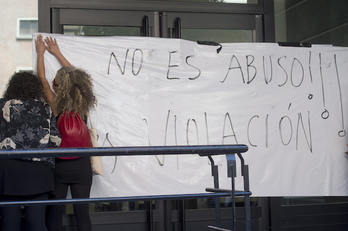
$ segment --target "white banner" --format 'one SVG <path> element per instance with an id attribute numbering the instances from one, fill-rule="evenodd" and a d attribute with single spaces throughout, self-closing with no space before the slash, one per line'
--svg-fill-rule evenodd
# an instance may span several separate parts
<path id="1" fill-rule="evenodd" d="M 277 44 L 255 43 L 236 43 L 222 44 L 221 52 L 217 52 L 218 46 L 200 45 L 194 42 L 176 39 L 133 37 L 91 37 L 42 34 L 56 38 L 62 52 L 73 65 L 89 72 L 93 77 L 98 104 L 91 116 L 93 124 L 97 129 L 99 137 L 99 145 L 104 147 L 133 146 L 245 144 L 249 146 L 249 151 L 243 154 L 250 171 L 250 186 L 253 196 L 348 196 L 348 157 L 345 153 L 347 149 L 348 100 L 348 48 L 316 45 L 310 48 L 281 47 Z M 206 187 L 214 187 L 208 158 L 195 155 L 174 156 L 143 156 L 103 157 L 105 176 L 93 176 L 92 197 L 189 193 L 204 192 Z M 214 160 L 219 166 L 220 188 L 230 188 L 230 180 L 227 176 L 226 160 L 224 156 L 215 156 Z M 51 82 L 60 66 L 54 56 L 45 52 L 46 76 Z M 33 60 L 36 68 L 36 52 L 33 42 Z M 237 188 L 242 188 L 242 182 L 237 179 Z"/>

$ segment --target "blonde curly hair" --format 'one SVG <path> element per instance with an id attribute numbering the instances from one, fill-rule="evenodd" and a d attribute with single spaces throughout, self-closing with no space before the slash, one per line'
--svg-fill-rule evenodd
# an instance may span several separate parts
<path id="1" fill-rule="evenodd" d="M 65 111 L 70 112 L 75 112 L 80 114 L 84 118 L 86 118 L 90 110 L 95 107 L 96 103 L 96 98 L 93 92 L 93 85 L 91 76 L 86 72 L 78 68 L 71 66 L 60 68 L 57 72 L 55 80 L 58 85 L 58 90 L 56 96 L 56 104 L 59 115 Z"/>

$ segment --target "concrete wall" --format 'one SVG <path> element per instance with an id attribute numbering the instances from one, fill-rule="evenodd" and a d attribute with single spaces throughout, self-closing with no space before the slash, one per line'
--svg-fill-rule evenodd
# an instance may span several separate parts
<path id="1" fill-rule="evenodd" d="M 32 68 L 32 46 L 31 39 L 27 40 L 17 39 L 17 18 L 38 18 L 38 13 L 37 0 L 0 0 L 0 74 L 0 92 L 1 97 L 5 88 L 8 80 L 11 75 L 15 72 L 17 68 Z"/>

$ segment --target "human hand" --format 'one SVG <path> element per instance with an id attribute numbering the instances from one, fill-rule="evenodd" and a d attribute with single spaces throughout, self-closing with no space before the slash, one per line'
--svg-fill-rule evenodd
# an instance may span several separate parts
<path id="1" fill-rule="evenodd" d="M 35 40 L 36 50 L 38 54 L 44 54 L 44 53 L 46 50 L 46 46 L 44 40 L 43 42 L 43 38 L 41 34 L 39 34 Z"/>
<path id="2" fill-rule="evenodd" d="M 57 42 L 55 38 L 50 37 L 46 37 L 45 40 L 47 46 L 47 50 L 51 53 L 56 56 L 56 55 L 60 53 L 60 50 Z"/>

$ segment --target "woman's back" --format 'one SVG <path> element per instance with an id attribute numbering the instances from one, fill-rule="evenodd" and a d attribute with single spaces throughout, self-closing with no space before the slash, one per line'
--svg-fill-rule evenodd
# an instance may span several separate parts
<path id="1" fill-rule="evenodd" d="M 3 113 L 0 119 L 0 140 L 2 149 L 34 148 L 41 148 L 52 147 L 50 136 L 52 137 L 57 136 L 56 142 L 59 141 L 57 129 L 53 130 L 49 130 L 52 128 L 51 123 L 55 123 L 55 119 L 52 114 L 50 107 L 47 103 L 33 99 L 29 99 L 24 101 L 16 99 L 8 99 L 2 98 L 0 101 L 0 107 Z"/>

